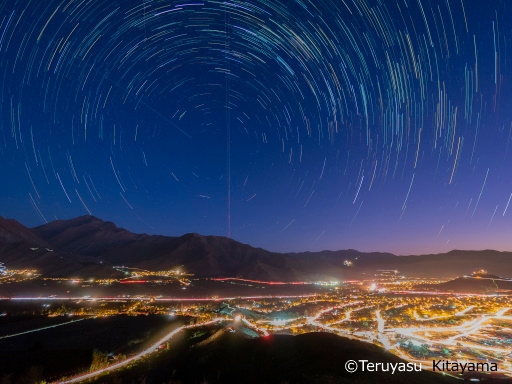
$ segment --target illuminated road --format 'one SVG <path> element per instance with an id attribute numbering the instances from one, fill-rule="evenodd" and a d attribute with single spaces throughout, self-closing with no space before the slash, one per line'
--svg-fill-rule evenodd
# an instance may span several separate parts
<path id="1" fill-rule="evenodd" d="M 148 297 L 22 297 L 9 299 L 14 301 L 31 300 L 35 301 L 64 300 L 99 301 L 122 301 L 141 302 L 154 301 L 165 307 L 165 303 L 187 302 L 187 306 L 194 308 L 201 302 L 225 302 L 233 317 L 236 310 L 254 312 L 248 320 L 239 314 L 234 321 L 255 331 L 262 337 L 284 330 L 294 334 L 304 332 L 300 328 L 305 326 L 307 332 L 318 330 L 334 333 L 341 336 L 382 346 L 397 356 L 411 362 L 422 363 L 424 369 L 431 369 L 433 356 L 441 356 L 445 347 L 461 361 L 474 359 L 473 351 L 488 359 L 500 362 L 499 369 L 503 375 L 512 375 L 512 367 L 508 359 L 510 348 L 501 335 L 512 333 L 512 310 L 508 296 L 442 293 L 436 292 L 440 299 L 431 298 L 431 292 L 426 295 L 416 291 L 393 291 L 381 296 L 359 294 L 352 296 L 345 296 L 336 292 L 330 296 L 323 294 L 241 296 L 231 297 Z M 94 372 L 88 372 L 60 382 L 75 383 L 117 370 L 155 351 L 164 343 L 183 330 L 223 321 L 219 318 L 206 323 L 179 327 L 145 350 L 134 356 Z M 0 339 L 39 331 L 82 320 L 78 319 L 63 323 L 0 337 Z M 310 316 L 295 316 L 292 307 L 308 304 L 316 309 L 307 308 Z M 446 304 L 445 294 L 453 298 L 455 304 L 439 312 L 432 303 Z M 399 292 L 410 294 L 414 293 L 416 297 L 412 299 L 396 297 Z M 271 299 L 266 308 L 255 305 L 255 301 Z M 456 321 L 437 321 L 451 318 Z M 240 304 L 240 299 L 250 302 Z M 282 318 L 275 318 L 283 312 Z M 489 337 L 489 342 L 481 341 Z M 428 296 L 420 299 L 416 296 Z M 486 303 L 480 307 L 479 302 Z M 357 312 L 366 309 L 365 313 Z M 398 311 L 399 307 L 407 307 Z"/>
<path id="2" fill-rule="evenodd" d="M 419 318 L 416 312 L 414 317 L 421 321 L 433 320 L 441 317 L 460 316 L 474 316 L 476 317 L 457 326 L 435 327 L 412 327 L 408 328 L 386 327 L 386 320 L 382 316 L 382 310 L 374 310 L 377 328 L 372 330 L 355 332 L 334 327 L 334 325 L 349 321 L 353 312 L 372 307 L 368 306 L 350 309 L 345 312 L 345 318 L 328 324 L 326 320 L 321 317 L 337 309 L 352 305 L 356 303 L 344 304 L 338 303 L 329 307 L 318 310 L 314 315 L 307 318 L 307 324 L 344 337 L 372 343 L 376 341 L 383 345 L 385 349 L 390 350 L 397 356 L 407 361 L 421 363 L 424 369 L 432 369 L 432 359 L 428 360 L 417 358 L 401 350 L 400 345 L 394 341 L 397 334 L 408 337 L 419 345 L 423 343 L 430 346 L 437 345 L 443 345 L 450 347 L 458 345 L 462 348 L 468 348 L 481 351 L 496 352 L 507 355 L 510 353 L 510 348 L 506 347 L 484 345 L 460 339 L 477 334 L 488 326 L 488 322 L 492 320 L 499 320 L 512 321 L 512 316 L 506 313 L 512 309 L 510 307 L 502 308 L 493 314 L 480 315 L 467 313 L 477 306 L 470 305 L 451 315 L 435 316 L 425 319 Z M 509 367 L 508 361 L 494 357 L 500 361 L 500 372 L 507 375 L 512 374 L 512 366 Z M 430 333 L 440 335 L 446 333 L 448 337 L 444 339 L 440 337 L 431 338 L 426 336 Z M 287 329 L 285 321 L 279 329 Z"/>
<path id="3" fill-rule="evenodd" d="M 380 343 L 382 343 L 385 349 L 389 350 L 395 347 L 395 345 L 391 344 L 391 343 L 384 333 L 385 331 L 385 322 L 381 315 L 381 311 L 376 309 L 375 314 L 377 320 L 378 328 L 377 340 L 378 339 Z"/>
<path id="4" fill-rule="evenodd" d="M 247 325 L 248 327 L 253 329 L 260 334 L 261 334 L 265 337 L 270 335 L 269 334 L 267 330 L 263 328 L 261 328 L 254 324 L 248 321 L 247 319 L 243 318 L 242 319 L 243 323 Z"/>
<path id="5" fill-rule="evenodd" d="M 495 315 L 483 315 L 479 318 L 466 322 L 458 326 L 421 328 L 394 328 L 393 331 L 417 340 L 422 341 L 429 345 L 438 344 L 452 346 L 456 344 L 456 339 L 474 334 L 480 330 L 488 320 L 496 319 L 505 320 L 512 320 L 512 316 L 503 316 L 510 308 L 508 307 L 500 310 Z M 483 350 L 505 353 L 510 353 L 510 348 L 502 348 L 475 344 L 470 342 L 458 341 L 461 346 Z M 458 334 L 450 337 L 445 340 L 438 338 L 432 340 L 426 337 L 417 334 L 418 332 L 429 333 L 448 333 L 459 332 Z"/>
<path id="6" fill-rule="evenodd" d="M 246 296 L 218 297 L 199 297 L 195 298 L 185 297 L 124 297 L 115 296 L 103 297 L 89 297 L 85 296 L 65 297 L 52 296 L 50 297 L 0 297 L 0 300 L 25 301 L 75 301 L 79 300 L 86 301 L 112 301 L 114 302 L 118 300 L 147 301 L 161 301 L 178 302 L 182 301 L 187 302 L 214 301 L 226 301 L 238 299 L 245 300 L 274 299 L 283 299 L 306 298 L 321 296 L 320 294 L 303 294 L 299 295 L 268 295 Z"/>
<path id="7" fill-rule="evenodd" d="M 463 310 L 456 313 L 455 312 L 455 316 L 462 316 L 467 315 L 465 314 L 474 308 L 476 307 L 473 305 L 472 305 L 468 307 Z"/>
<path id="8" fill-rule="evenodd" d="M 218 281 L 238 281 L 242 282 L 259 284 L 268 285 L 307 285 L 314 284 L 311 282 L 290 282 L 270 281 L 266 281 L 256 280 L 237 278 L 214 278 L 211 280 Z"/>
<path id="9" fill-rule="evenodd" d="M 14 337 L 44 330 L 54 328 L 61 326 L 66 325 L 84 320 L 85 320 L 85 318 L 81 318 L 81 319 L 72 320 L 67 322 L 57 324 L 43 327 L 26 331 L 8 335 L 0 336 L 0 339 L 2 339 Z"/>
<path id="10" fill-rule="evenodd" d="M 122 361 L 92 372 L 85 373 L 63 381 L 58 381 L 54 383 L 75 383 L 90 379 L 108 372 L 114 371 L 125 366 L 150 354 L 158 349 L 160 345 L 166 342 L 178 333 L 185 329 L 195 328 L 197 327 L 214 324 L 226 320 L 222 318 L 216 318 L 216 319 L 199 324 L 178 327 L 178 328 L 172 331 L 148 348 L 136 355 Z"/>
<path id="11" fill-rule="evenodd" d="M 345 312 L 345 318 L 341 320 L 331 323 L 331 325 L 333 325 L 348 321 L 352 320 L 351 319 L 351 316 L 353 312 L 359 311 L 367 308 L 371 308 L 373 306 L 366 306 L 362 307 L 348 310 L 349 311 Z M 355 302 L 353 303 L 348 304 L 350 305 L 355 305 L 360 303 L 362 302 Z"/>
<path id="12" fill-rule="evenodd" d="M 315 316 L 307 318 L 308 324 L 344 337 L 356 340 L 361 340 L 361 338 L 353 335 L 348 331 L 337 328 L 321 323 L 318 319 L 324 314 L 333 311 L 334 309 L 341 308 L 346 306 L 345 304 L 331 307 L 322 310 L 318 312 Z M 369 341 L 368 339 L 363 341 Z"/>
<path id="13" fill-rule="evenodd" d="M 472 305 L 452 315 L 453 314 L 442 315 L 438 315 L 430 317 L 420 317 L 417 312 L 418 311 L 414 311 L 413 315 L 415 320 L 418 321 L 430 321 L 439 319 L 448 318 L 455 316 L 463 316 L 465 315 L 476 306 Z"/>

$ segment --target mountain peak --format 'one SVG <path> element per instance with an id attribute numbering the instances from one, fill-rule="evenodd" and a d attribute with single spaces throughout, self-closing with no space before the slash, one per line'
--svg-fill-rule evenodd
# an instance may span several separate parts
<path id="1" fill-rule="evenodd" d="M 97 217 L 90 215 L 85 215 L 74 218 L 68 219 L 58 219 L 43 225 L 32 228 L 34 230 L 38 232 L 43 232 L 47 233 L 49 231 L 58 230 L 81 227 L 85 227 L 96 228 L 104 230 L 114 230 L 126 232 L 131 234 L 131 232 L 122 228 L 117 227 L 115 223 L 111 221 L 105 221 Z"/>
<path id="2" fill-rule="evenodd" d="M 12 219 L 8 219 L 0 216 L 0 242 L 9 244 L 23 242 L 27 242 L 34 245 L 43 245 L 44 241 L 40 237 L 33 233 L 26 227 L 17 221 Z"/>
<path id="3" fill-rule="evenodd" d="M 118 228 L 113 222 L 103 220 L 91 215 L 86 215 L 75 218 L 66 220 L 57 220 L 44 225 L 33 228 L 32 230 L 40 235 L 44 239 L 53 244 L 60 249 L 69 252 L 77 252 L 83 255 L 91 256 L 98 255 L 106 249 L 127 244 L 147 236 L 135 234 L 122 228 Z"/>
<path id="4" fill-rule="evenodd" d="M 106 222 L 97 217 L 90 215 L 84 215 L 69 219 L 58 219 L 46 224 L 36 227 L 37 228 L 43 227 L 49 224 L 56 223 L 65 223 L 68 225 L 72 226 L 89 223 L 94 222 L 102 223 Z"/>

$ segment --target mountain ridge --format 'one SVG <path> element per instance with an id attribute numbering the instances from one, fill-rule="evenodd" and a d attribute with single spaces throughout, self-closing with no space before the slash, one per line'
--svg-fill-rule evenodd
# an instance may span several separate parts
<path id="1" fill-rule="evenodd" d="M 397 270 L 399 274 L 429 277 L 453 277 L 469 274 L 478 269 L 485 269 L 492 273 L 512 276 L 512 252 L 455 250 L 440 254 L 401 256 L 383 252 L 360 252 L 353 249 L 279 253 L 255 247 L 221 236 L 206 236 L 195 233 L 188 233 L 177 237 L 157 235 L 135 234 L 112 223 L 90 215 L 86 215 L 67 220 L 58 220 L 30 229 L 15 220 L 0 217 L 0 260 L 9 268 L 20 268 L 33 267 L 45 274 L 58 276 L 95 274 L 103 276 L 112 274 L 112 266 L 119 265 L 155 270 L 164 270 L 182 266 L 184 270 L 198 276 L 221 277 L 240 277 L 264 280 L 299 281 L 311 280 L 345 280 L 373 276 L 381 270 Z"/>

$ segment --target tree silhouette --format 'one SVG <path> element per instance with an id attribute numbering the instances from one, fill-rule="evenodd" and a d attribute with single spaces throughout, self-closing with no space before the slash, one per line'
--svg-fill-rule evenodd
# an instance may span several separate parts
<path id="1" fill-rule="evenodd" d="M 94 349 L 92 355 L 92 363 L 91 361 L 90 371 L 94 371 L 105 367 L 108 365 L 108 355 L 106 352 L 102 352 L 97 349 Z"/>

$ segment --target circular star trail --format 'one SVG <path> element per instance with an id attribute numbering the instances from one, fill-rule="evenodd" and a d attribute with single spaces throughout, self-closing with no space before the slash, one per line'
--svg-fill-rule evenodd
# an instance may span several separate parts
<path id="1" fill-rule="evenodd" d="M 210 1 L 3 1 L 0 10 L 0 113 L 1 213 L 31 226 L 90 213 L 134 231 L 178 235 L 188 232 L 223 235 L 272 250 L 287 251 L 350 248 L 408 253 L 436 252 L 457 248 L 511 249 L 512 212 L 508 210 L 512 194 L 512 165 L 509 150 L 512 135 L 511 90 L 511 6 L 505 1 L 430 0 Z"/>

